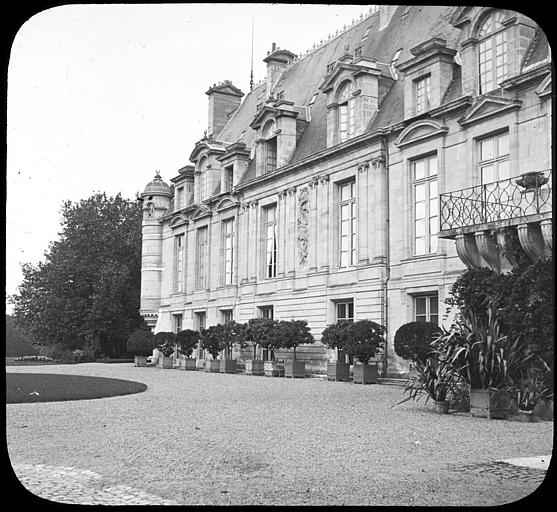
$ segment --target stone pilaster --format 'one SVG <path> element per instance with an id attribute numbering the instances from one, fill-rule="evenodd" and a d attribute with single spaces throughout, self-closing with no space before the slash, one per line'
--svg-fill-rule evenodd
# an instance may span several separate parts
<path id="1" fill-rule="evenodd" d="M 357 182 L 357 196 L 358 218 L 358 249 L 357 251 L 359 264 L 365 264 L 369 263 L 369 256 L 368 239 L 370 231 L 369 217 L 372 206 L 369 195 L 369 171 L 369 162 L 363 162 L 358 165 Z"/>
<path id="2" fill-rule="evenodd" d="M 285 249 L 286 253 L 285 260 L 285 267 L 286 275 L 293 275 L 295 271 L 296 243 L 296 188 L 294 187 L 287 190 L 286 205 L 286 212 L 287 216 L 286 221 L 287 232 Z"/>
<path id="3" fill-rule="evenodd" d="M 242 203 L 239 212 L 239 231 L 240 233 L 238 246 L 239 248 L 237 254 L 241 255 L 241 259 L 239 262 L 239 284 L 246 282 L 249 278 L 249 227 L 249 203 Z"/>
<path id="4" fill-rule="evenodd" d="M 318 178 L 313 178 L 308 184 L 310 200 L 310 233 L 309 240 L 308 263 L 309 271 L 315 271 L 317 268 L 318 242 L 319 238 L 318 225 Z"/>
<path id="5" fill-rule="evenodd" d="M 318 189 L 318 206 L 319 210 L 318 217 L 318 235 L 320 240 L 318 250 L 318 270 L 328 270 L 331 264 L 330 261 L 331 256 L 330 253 L 333 246 L 333 231 L 329 223 L 329 216 L 333 205 L 330 204 L 329 183 L 329 175 L 318 177 L 319 182 Z"/>
<path id="6" fill-rule="evenodd" d="M 251 201 L 249 204 L 248 219 L 249 217 L 249 241 L 247 255 L 248 253 L 248 277 L 250 281 L 255 281 L 257 278 L 257 267 L 259 248 L 259 240 L 257 226 L 257 201 Z"/>
<path id="7" fill-rule="evenodd" d="M 277 258 L 277 276 L 284 277 L 286 272 L 286 243 L 288 235 L 287 230 L 287 217 L 286 198 L 287 194 L 285 190 L 278 192 L 277 209 L 277 228 L 278 232 L 277 237 L 278 237 Z"/>

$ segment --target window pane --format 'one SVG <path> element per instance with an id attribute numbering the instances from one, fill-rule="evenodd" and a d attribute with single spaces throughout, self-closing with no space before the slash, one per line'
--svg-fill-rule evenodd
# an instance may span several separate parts
<path id="1" fill-rule="evenodd" d="M 436 195 L 434 199 L 433 197 L 430 201 L 429 212 L 429 214 L 431 217 L 439 215 L 438 214 L 438 202 L 437 197 Z"/>
<path id="2" fill-rule="evenodd" d="M 505 180 L 510 178 L 510 167 L 509 162 L 510 161 L 506 160 L 498 163 L 498 179 L 501 180 Z"/>
<path id="3" fill-rule="evenodd" d="M 429 191 L 429 197 L 432 198 L 436 198 L 438 194 L 437 187 L 437 180 L 432 180 L 428 183 L 430 184 Z"/>
<path id="4" fill-rule="evenodd" d="M 507 133 L 500 135 L 498 138 L 498 151 L 497 156 L 499 157 L 504 156 L 509 154 L 509 138 L 508 133 Z"/>
<path id="5" fill-rule="evenodd" d="M 438 311 L 438 296 L 436 295 L 430 297 L 430 310 L 431 314 L 436 314 Z"/>
<path id="6" fill-rule="evenodd" d="M 416 315 L 425 315 L 426 313 L 426 297 L 416 297 L 415 300 L 415 305 Z"/>
<path id="7" fill-rule="evenodd" d="M 416 220 L 415 225 L 415 233 L 416 237 L 420 237 L 426 235 L 425 227 L 426 225 L 424 220 Z"/>
<path id="8" fill-rule="evenodd" d="M 425 184 L 419 184 L 415 186 L 415 201 L 417 202 L 426 200 L 425 199 Z"/>
<path id="9" fill-rule="evenodd" d="M 338 320 L 345 319 L 346 317 L 346 304 L 344 303 L 341 303 L 337 304 L 337 318 Z"/>
<path id="10" fill-rule="evenodd" d="M 434 315 L 432 314 L 429 321 L 437 325 L 439 325 L 439 321 L 438 316 L 437 314 Z"/>
<path id="11" fill-rule="evenodd" d="M 493 159 L 494 155 L 493 149 L 493 139 L 488 139 L 480 142 L 480 160 L 483 161 L 489 160 Z"/>
<path id="12" fill-rule="evenodd" d="M 415 254 L 417 255 L 426 254 L 426 241 L 425 237 L 421 237 L 423 238 L 416 238 L 415 243 Z"/>
<path id="13" fill-rule="evenodd" d="M 429 176 L 432 176 L 437 175 L 438 171 L 437 161 L 437 157 L 435 156 L 429 159 Z"/>
<path id="14" fill-rule="evenodd" d="M 421 179 L 425 177 L 425 164 L 424 160 L 421 160 L 414 162 L 414 177 L 416 180 Z"/>
<path id="15" fill-rule="evenodd" d="M 494 169 L 492 165 L 488 165 L 490 166 L 485 166 L 481 168 L 481 178 L 482 184 L 489 183 L 496 181 L 494 171 Z"/>
<path id="16" fill-rule="evenodd" d="M 434 235 L 430 236 L 430 253 L 435 253 L 437 250 L 438 243 L 438 239 L 437 235 Z"/>
<path id="17" fill-rule="evenodd" d="M 421 219 L 425 218 L 425 202 L 421 201 L 423 202 L 420 202 L 416 203 L 415 208 L 415 218 L 417 219 Z"/>
<path id="18" fill-rule="evenodd" d="M 354 306 L 353 303 L 348 303 L 348 317 L 349 319 L 353 319 L 354 317 L 353 310 Z"/>

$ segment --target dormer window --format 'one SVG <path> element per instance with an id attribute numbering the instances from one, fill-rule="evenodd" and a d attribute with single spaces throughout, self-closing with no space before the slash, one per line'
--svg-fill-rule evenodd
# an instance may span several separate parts
<path id="1" fill-rule="evenodd" d="M 224 168 L 224 192 L 228 192 L 232 191 L 233 185 L 233 166 L 229 166 Z"/>
<path id="2" fill-rule="evenodd" d="M 199 191 L 200 201 L 206 200 L 209 196 L 209 185 L 208 180 L 209 176 L 207 167 L 208 163 L 207 157 L 203 157 L 199 163 L 199 172 L 200 170 L 199 179 Z"/>
<path id="3" fill-rule="evenodd" d="M 265 125 L 262 131 L 262 136 L 265 141 L 263 147 L 264 154 L 263 165 L 264 169 L 263 170 L 265 174 L 276 170 L 277 166 L 277 138 L 275 132 L 275 122 L 270 119 Z"/>
<path id="4" fill-rule="evenodd" d="M 431 78 L 429 74 L 428 75 L 420 78 L 414 81 L 415 110 L 416 115 L 423 113 L 429 110 L 431 97 Z"/>
<path id="5" fill-rule="evenodd" d="M 506 19 L 506 14 L 502 11 L 495 10 L 490 12 L 481 25 L 478 31 L 479 87 L 479 93 L 482 94 L 493 90 L 498 87 L 498 83 L 505 79 L 508 73 L 507 38 L 504 22 Z"/>
<path id="6" fill-rule="evenodd" d="M 179 210 L 183 205 L 184 197 L 184 188 L 185 187 L 181 186 L 176 188 L 175 205 L 175 210 Z"/>
<path id="7" fill-rule="evenodd" d="M 340 88 L 338 94 L 338 122 L 339 142 L 342 142 L 348 139 L 354 132 L 354 106 L 351 100 L 351 95 L 353 88 L 353 83 L 350 81 L 346 81 Z"/>

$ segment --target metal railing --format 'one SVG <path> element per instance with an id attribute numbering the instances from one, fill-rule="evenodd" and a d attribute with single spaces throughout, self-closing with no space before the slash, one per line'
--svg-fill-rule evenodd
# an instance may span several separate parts
<path id="1" fill-rule="evenodd" d="M 522 174 L 517 177 L 442 194 L 440 194 L 440 231 L 452 230 L 486 223 L 519 218 L 530 215 L 544 213 L 552 211 L 552 170 L 546 170 Z"/>

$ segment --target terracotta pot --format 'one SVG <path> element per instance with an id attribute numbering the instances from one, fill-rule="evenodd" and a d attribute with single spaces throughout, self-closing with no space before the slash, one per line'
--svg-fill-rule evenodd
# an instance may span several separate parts
<path id="1" fill-rule="evenodd" d="M 355 383 L 370 384 L 377 383 L 378 377 L 378 368 L 377 363 L 369 363 L 365 364 L 354 364 L 353 371 L 353 382 Z"/>
<path id="2" fill-rule="evenodd" d="M 247 360 L 245 364 L 246 375 L 264 375 L 264 360 L 259 360 L 253 359 L 255 360 Z"/>
<path id="3" fill-rule="evenodd" d="M 136 355 L 134 359 L 134 366 L 139 367 L 146 367 L 147 363 L 147 357 L 145 356 L 138 356 Z"/>
<path id="4" fill-rule="evenodd" d="M 236 373 L 237 365 L 237 361 L 234 359 L 223 359 L 221 360 L 220 361 L 220 373 Z"/>
<path id="5" fill-rule="evenodd" d="M 350 381 L 350 365 L 351 364 L 339 361 L 333 362 L 327 362 L 327 379 L 337 381 Z"/>
<path id="6" fill-rule="evenodd" d="M 284 368 L 284 373 L 285 377 L 298 378 L 302 378 L 306 377 L 305 365 L 305 361 L 296 361 L 290 360 L 286 362 Z"/>

